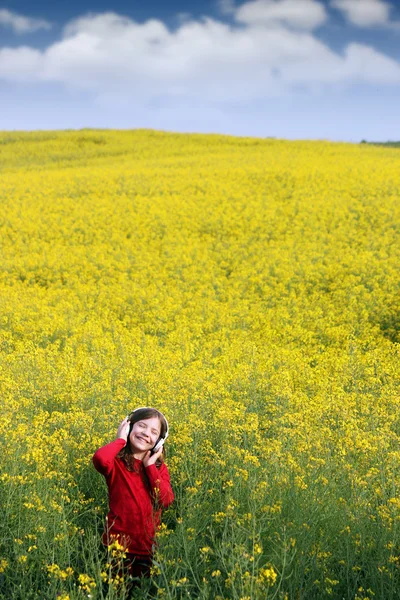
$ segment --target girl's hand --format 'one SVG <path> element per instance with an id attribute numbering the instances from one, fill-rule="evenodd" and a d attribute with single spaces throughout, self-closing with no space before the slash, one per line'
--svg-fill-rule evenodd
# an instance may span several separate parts
<path id="1" fill-rule="evenodd" d="M 119 426 L 117 433 L 117 438 L 121 438 L 125 440 L 126 443 L 127 441 L 129 432 L 130 424 L 130 423 L 127 416 L 121 423 Z"/>
<path id="2" fill-rule="evenodd" d="M 161 446 L 161 447 L 156 453 L 152 454 L 151 455 L 151 451 L 147 451 L 142 461 L 145 468 L 151 465 L 156 463 L 157 460 L 161 455 L 163 451 L 163 446 Z"/>

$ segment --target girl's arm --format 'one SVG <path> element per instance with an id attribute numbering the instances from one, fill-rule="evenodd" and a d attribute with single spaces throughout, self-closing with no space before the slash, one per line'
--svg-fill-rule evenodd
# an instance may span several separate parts
<path id="1" fill-rule="evenodd" d="M 169 472 L 164 462 L 159 469 L 153 464 L 151 464 L 146 467 L 146 473 L 150 482 L 150 486 L 153 491 L 153 497 L 157 500 L 160 507 L 162 508 L 166 508 L 174 501 L 174 496 L 170 481 Z"/>
<path id="2" fill-rule="evenodd" d="M 97 471 L 106 476 L 110 473 L 113 467 L 115 459 L 119 452 L 123 449 L 126 444 L 126 440 L 122 438 L 118 438 L 110 443 L 102 447 L 96 451 L 92 459 L 95 467 Z"/>
<path id="3" fill-rule="evenodd" d="M 115 458 L 125 445 L 126 445 L 129 431 L 129 422 L 127 416 L 120 424 L 117 431 L 117 439 L 96 451 L 92 459 L 95 467 L 100 473 L 106 476 L 110 473 L 113 467 Z"/>

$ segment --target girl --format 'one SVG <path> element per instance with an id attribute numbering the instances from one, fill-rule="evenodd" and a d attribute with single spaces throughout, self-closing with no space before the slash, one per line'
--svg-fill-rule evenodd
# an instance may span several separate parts
<path id="1" fill-rule="evenodd" d="M 168 435 L 168 423 L 163 414 L 154 408 L 144 407 L 135 410 L 121 422 L 114 441 L 96 451 L 93 457 L 93 462 L 96 469 L 105 476 L 109 494 L 109 511 L 102 540 L 107 547 L 116 541 L 124 548 L 126 557 L 124 561 L 124 566 L 132 577 L 149 576 L 155 539 L 156 529 L 160 522 L 161 511 L 173 502 L 174 496 L 170 483 L 168 470 L 163 460 L 164 451 L 163 444 Z"/>

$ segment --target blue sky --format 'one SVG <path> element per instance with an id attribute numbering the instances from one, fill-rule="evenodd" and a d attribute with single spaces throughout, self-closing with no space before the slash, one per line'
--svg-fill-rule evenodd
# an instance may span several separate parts
<path id="1" fill-rule="evenodd" d="M 244 2 L 229 0 L 148 0 L 144 3 L 137 0 L 89 0 L 62 2 L 11 0 L 0 5 L 0 130 L 89 128 L 147 128 L 187 132 L 210 132 L 294 139 L 325 139 L 357 142 L 361 140 L 400 140 L 398 109 L 400 94 L 400 3 L 388 0 L 251 0 Z"/>

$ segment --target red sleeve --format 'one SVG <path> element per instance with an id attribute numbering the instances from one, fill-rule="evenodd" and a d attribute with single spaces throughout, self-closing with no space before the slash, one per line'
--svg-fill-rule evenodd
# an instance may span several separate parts
<path id="1" fill-rule="evenodd" d="M 164 462 L 159 469 L 153 464 L 146 468 L 146 473 L 150 482 L 151 489 L 154 490 L 154 495 L 158 500 L 159 505 L 163 508 L 167 508 L 174 500 L 174 496 L 170 481 L 169 472 Z"/>
<path id="2" fill-rule="evenodd" d="M 97 471 L 106 476 L 110 473 L 113 467 L 115 459 L 119 452 L 123 449 L 127 442 L 122 438 L 118 438 L 110 443 L 102 447 L 96 451 L 92 459 L 95 467 Z"/>

